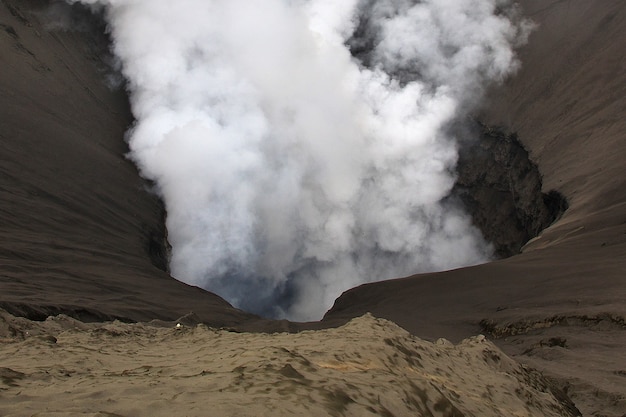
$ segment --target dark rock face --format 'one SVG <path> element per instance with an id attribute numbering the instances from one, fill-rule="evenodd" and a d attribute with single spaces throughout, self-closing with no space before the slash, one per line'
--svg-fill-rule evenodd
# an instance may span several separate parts
<path id="1" fill-rule="evenodd" d="M 162 271 L 169 273 L 169 263 L 171 256 L 171 246 L 168 239 L 167 229 L 165 225 L 167 213 L 166 212 L 165 205 L 160 201 L 159 201 L 161 221 L 157 225 L 153 225 L 152 228 L 147 228 L 145 239 L 145 248 L 153 265 Z"/>
<path id="2" fill-rule="evenodd" d="M 462 144 L 457 169 L 458 176 L 453 195 L 461 199 L 475 223 L 487 240 L 493 243 L 496 256 L 503 258 L 517 254 L 525 243 L 534 237 L 560 217 L 569 205 L 564 197 L 556 191 L 542 193 L 542 178 L 536 165 L 530 160 L 529 155 L 519 141 L 516 134 L 508 134 L 499 129 L 479 124 L 477 131 L 479 139 Z"/>

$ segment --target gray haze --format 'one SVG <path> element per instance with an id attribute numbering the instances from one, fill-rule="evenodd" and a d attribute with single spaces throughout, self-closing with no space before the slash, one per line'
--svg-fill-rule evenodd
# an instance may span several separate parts
<path id="1" fill-rule="evenodd" d="M 517 68 L 513 48 L 525 40 L 530 26 L 517 18 L 508 1 L 492 0 L 341 0 L 83 0 L 87 3 L 104 5 L 114 41 L 114 51 L 127 77 L 136 124 L 128 136 L 132 157 L 145 177 L 155 181 L 168 209 L 167 225 L 173 250 L 170 269 L 177 279 L 217 292 L 237 306 L 267 315 L 301 320 L 318 319 L 341 292 L 360 283 L 478 263 L 487 260 L 491 251 L 465 213 L 445 201 L 455 181 L 453 172 L 457 158 L 455 138 L 446 133 L 450 124 L 469 112 L 488 82 L 499 81 Z"/>

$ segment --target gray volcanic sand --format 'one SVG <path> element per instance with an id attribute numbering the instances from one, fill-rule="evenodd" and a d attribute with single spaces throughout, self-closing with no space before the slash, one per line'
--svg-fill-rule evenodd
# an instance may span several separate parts
<path id="1" fill-rule="evenodd" d="M 105 46 L 97 33 L 49 27 L 47 0 L 1 0 L 0 13 L 0 306 L 11 314 L 38 320 L 61 313 L 86 321 L 119 320 L 126 321 L 172 320 L 194 311 L 193 322 L 250 331 L 276 331 L 339 326 L 368 312 L 392 321 L 413 334 L 433 341 L 443 336 L 455 342 L 482 332 L 510 357 L 536 368 L 565 389 L 585 416 L 621 416 L 626 414 L 626 174 L 626 53 L 626 3 L 622 0 L 520 1 L 524 11 L 539 25 L 520 53 L 522 68 L 517 75 L 492 92 L 478 119 L 516 133 L 543 174 L 545 192 L 556 188 L 568 198 L 570 207 L 561 219 L 524 247 L 522 254 L 486 265 L 360 286 L 343 294 L 322 322 L 302 324 L 264 320 L 236 309 L 214 294 L 177 282 L 163 270 L 165 251 L 162 206 L 124 156 L 126 148 L 121 138 L 132 120 L 124 93 L 106 86 Z M 3 412 L 25 414 L 4 399 L 19 392 L 11 384 L 25 384 L 33 398 L 22 401 L 23 410 L 44 411 L 45 403 L 36 398 L 48 388 L 53 407 L 70 407 L 74 395 L 63 395 L 74 376 L 108 378 L 85 353 L 92 344 L 105 352 L 120 351 L 104 368 L 117 380 L 127 370 L 130 403 L 151 382 L 158 386 L 161 374 L 173 386 L 203 370 L 194 364 L 202 354 L 191 352 L 190 340 L 209 345 L 213 330 L 195 327 L 184 332 L 116 323 L 97 326 L 70 322 L 80 330 L 37 330 L 57 338 L 19 338 L 23 329 L 49 326 L 50 319 L 44 323 L 24 322 L 8 325 L 0 358 Z M 399 347 L 384 348 L 374 336 L 369 345 L 362 339 L 338 343 L 333 351 L 351 364 L 354 345 L 374 346 L 376 360 L 403 353 Z M 318 387 L 315 396 L 329 388 L 284 354 L 273 366 L 293 377 L 297 372 Z M 282 346 L 293 342 L 286 336 L 250 335 L 250 346 Z M 321 332 L 309 349 L 330 351 L 319 341 L 342 337 L 340 330 Z M 325 409 L 327 414 L 353 413 L 344 395 L 334 399 L 346 408 Z M 404 362 L 394 369 L 390 384 L 407 376 Z M 135 367 L 130 356 L 152 352 L 161 358 L 152 362 L 139 356 Z M 102 330 L 98 339 L 96 328 L 122 328 L 119 340 Z M 350 372 L 340 389 L 354 400 L 347 386 L 358 373 Z M 233 333 L 220 333 L 234 348 L 242 344 Z M 250 377 L 264 378 L 259 362 L 251 367 Z M 182 348 L 180 363 L 162 356 Z M 83 400 L 92 402 L 98 391 L 85 388 Z M 367 381 L 362 381 L 360 403 L 365 404 Z M 303 403 L 290 400 L 288 407 L 302 411 Z M 380 332 L 401 332 L 388 322 Z M 244 358 L 233 358 L 231 374 Z M 250 401 L 238 393 L 228 401 Z M 86 410 L 91 413 L 107 410 L 104 406 Z M 163 344 L 161 353 L 156 353 L 155 340 Z M 375 390 L 390 389 L 379 381 Z M 291 388 L 302 394 L 302 387 L 292 383 Z M 9 324 L 19 320 L 3 314 Z M 120 393 L 111 384 L 109 394 Z M 366 408 L 354 408 L 360 416 Z"/>

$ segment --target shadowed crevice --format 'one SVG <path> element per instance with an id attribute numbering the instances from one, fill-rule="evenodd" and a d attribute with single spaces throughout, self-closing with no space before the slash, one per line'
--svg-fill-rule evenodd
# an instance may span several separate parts
<path id="1" fill-rule="evenodd" d="M 477 121 L 475 135 L 477 140 L 461 142 L 457 170 L 458 178 L 452 194 L 454 198 L 460 199 L 473 219 L 474 223 L 482 232 L 485 239 L 494 244 L 495 254 L 498 258 L 505 258 L 517 254 L 524 245 L 559 218 L 568 207 L 568 202 L 558 191 L 552 190 L 546 193 L 542 192 L 542 177 L 537 166 L 530 158 L 528 151 L 523 147 L 515 133 L 507 133 L 501 128 L 488 126 Z"/>

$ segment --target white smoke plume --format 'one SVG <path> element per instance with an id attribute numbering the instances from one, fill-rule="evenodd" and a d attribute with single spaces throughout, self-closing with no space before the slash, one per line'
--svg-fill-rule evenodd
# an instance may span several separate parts
<path id="1" fill-rule="evenodd" d="M 318 319 L 341 292 L 360 283 L 484 262 L 491 251 L 465 213 L 445 201 L 454 183 L 457 146 L 446 128 L 468 110 L 488 81 L 500 80 L 516 68 L 513 48 L 525 39 L 529 26 L 517 19 L 507 0 L 82 0 L 105 7 L 116 53 L 127 79 L 136 124 L 128 136 L 131 155 L 145 177 L 155 181 L 166 205 L 168 234 L 172 247 L 171 272 L 177 279 L 217 292 L 235 305 L 265 315 L 301 320 Z"/>

